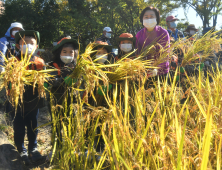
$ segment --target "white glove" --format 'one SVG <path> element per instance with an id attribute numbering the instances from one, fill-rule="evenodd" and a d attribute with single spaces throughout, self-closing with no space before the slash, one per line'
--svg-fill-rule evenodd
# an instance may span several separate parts
<path id="1" fill-rule="evenodd" d="M 148 72 L 148 77 L 153 77 L 157 76 L 158 72 L 158 70 L 157 69 L 153 69 L 153 70 Z"/>
<path id="2" fill-rule="evenodd" d="M 158 71 L 159 70 L 155 69 L 151 72 L 153 73 L 153 77 L 156 76 L 157 76 L 158 72 Z"/>

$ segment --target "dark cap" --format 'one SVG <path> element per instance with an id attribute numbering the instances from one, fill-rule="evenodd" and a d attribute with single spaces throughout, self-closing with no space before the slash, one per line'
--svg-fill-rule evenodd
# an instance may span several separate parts
<path id="1" fill-rule="evenodd" d="M 38 46 L 40 42 L 40 35 L 38 31 L 31 30 L 27 30 L 25 31 L 20 31 L 15 34 L 15 40 L 16 44 L 19 44 L 20 39 L 24 37 L 25 36 L 31 36 L 36 37 L 37 43 Z"/>

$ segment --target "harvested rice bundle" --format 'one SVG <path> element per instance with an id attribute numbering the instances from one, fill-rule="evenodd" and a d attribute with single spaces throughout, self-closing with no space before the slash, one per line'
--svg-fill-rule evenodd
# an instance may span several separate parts
<path id="1" fill-rule="evenodd" d="M 107 75 L 111 83 L 115 83 L 117 81 L 127 79 L 125 78 L 130 78 L 134 80 L 140 80 L 144 78 L 146 74 L 146 70 L 154 68 L 152 65 L 152 60 L 142 60 L 142 57 L 138 57 L 134 59 L 130 59 L 126 57 L 129 55 L 124 56 L 121 60 L 117 61 L 116 65 L 111 70 Z M 119 67 L 116 67 L 117 66 Z"/>
<path id="2" fill-rule="evenodd" d="M 8 93 L 7 93 L 9 101 L 15 109 L 16 111 L 19 101 L 23 104 L 23 94 L 25 91 L 25 86 L 28 85 L 32 85 L 33 87 L 33 94 L 34 92 L 35 87 L 37 87 L 39 94 L 39 98 L 42 97 L 46 97 L 45 87 L 44 86 L 44 82 L 48 82 L 48 80 L 53 77 L 48 73 L 56 70 L 49 69 L 51 70 L 39 70 L 41 71 L 33 70 L 28 70 L 28 68 L 33 67 L 35 67 L 34 66 L 33 62 L 30 62 L 30 56 L 27 60 L 27 57 L 23 57 L 21 61 L 19 61 L 17 57 L 12 56 L 11 58 L 7 59 L 5 57 L 5 66 L 2 66 L 5 68 L 5 72 L 2 72 L 0 77 L 2 82 L 3 82 L 0 87 L 1 90 L 4 86 Z"/>
<path id="3" fill-rule="evenodd" d="M 169 57 L 173 55 L 173 47 L 169 47 L 168 43 L 164 48 L 161 44 L 154 41 L 154 42 L 145 48 L 144 48 L 142 52 L 139 56 L 140 57 L 145 58 L 143 59 L 151 61 L 151 64 L 152 68 L 148 69 L 147 72 L 148 77 L 153 76 L 151 77 L 158 75 L 166 74 L 168 69 Z"/>
<path id="4" fill-rule="evenodd" d="M 86 92 L 87 95 L 84 96 L 88 96 L 88 93 L 93 94 L 93 92 L 96 86 L 99 85 L 99 81 L 102 81 L 106 86 L 108 83 L 108 79 L 105 73 L 107 72 L 103 70 L 104 66 L 101 64 L 96 62 L 97 59 L 94 60 L 89 56 L 97 51 L 93 50 L 95 46 L 94 44 L 89 44 L 91 45 L 88 45 L 85 51 L 82 55 L 78 56 L 77 63 L 77 64 L 74 70 L 71 74 L 70 77 L 84 80 L 84 84 Z M 112 66 L 111 64 L 110 68 Z"/>
<path id="5" fill-rule="evenodd" d="M 183 52 L 184 56 L 181 67 L 182 66 L 186 66 L 186 65 L 191 63 L 196 60 L 201 58 L 202 62 L 204 60 L 215 52 L 218 52 L 220 49 L 220 44 L 222 43 L 222 39 L 218 37 L 215 33 L 207 33 L 206 35 L 199 39 L 191 38 L 193 39 L 182 39 L 174 44 L 173 47 L 176 48 L 180 48 Z M 196 55 L 199 53 L 200 53 L 200 55 Z"/>
<path id="6" fill-rule="evenodd" d="M 109 81 L 113 83 L 119 80 L 122 80 L 127 78 L 131 78 L 134 80 L 140 80 L 144 78 L 144 77 L 148 78 L 154 69 L 159 69 L 159 65 L 167 61 L 169 57 L 170 53 L 171 50 L 167 48 L 163 48 L 159 43 L 154 43 L 144 48 L 140 55 L 133 59 L 130 59 L 126 57 L 130 56 L 133 52 L 126 55 L 122 57 L 122 59 L 116 62 L 116 66 L 118 66 L 117 68 L 111 69 L 114 71 L 110 73 L 108 73 Z M 148 55 L 150 59 L 147 60 L 145 59 Z M 147 75 L 149 76 L 144 76 Z"/>

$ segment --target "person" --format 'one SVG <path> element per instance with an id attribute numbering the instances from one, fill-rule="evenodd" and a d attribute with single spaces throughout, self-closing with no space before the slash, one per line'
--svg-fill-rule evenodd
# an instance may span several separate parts
<path id="1" fill-rule="evenodd" d="M 195 26 L 194 24 L 189 24 L 191 25 L 188 25 L 185 31 L 185 33 L 186 31 L 189 38 L 190 38 L 194 36 L 198 31 L 198 30 Z"/>
<path id="2" fill-rule="evenodd" d="M 168 29 L 167 30 L 171 38 L 172 36 L 176 42 L 179 38 L 184 38 L 184 34 L 176 28 L 177 26 L 176 21 L 178 20 L 175 16 L 171 15 L 167 17 L 166 20 L 167 25 Z"/>
<path id="3" fill-rule="evenodd" d="M 216 71 L 217 67 L 217 63 L 219 59 L 217 56 L 215 51 L 212 52 L 214 53 L 210 53 L 212 54 L 208 56 L 204 61 L 205 68 L 204 69 L 204 73 L 205 77 L 209 76 L 209 81 L 212 82 L 213 82 L 213 78 L 212 76 L 215 71 Z M 216 29 L 209 27 L 205 27 L 207 28 L 203 28 L 202 33 L 203 38 L 205 36 L 213 36 L 211 35 L 215 30 Z M 207 74 L 210 73 L 212 74 Z"/>
<path id="4" fill-rule="evenodd" d="M 134 51 L 135 43 L 136 39 L 132 34 L 128 33 L 123 33 L 118 37 L 116 38 L 116 42 L 117 41 L 119 45 L 118 48 L 118 56 L 115 57 L 115 59 L 116 61 L 122 58 L 123 56 L 128 54 Z M 135 53 L 133 53 L 127 58 L 134 57 L 135 57 Z"/>
<path id="5" fill-rule="evenodd" d="M 76 66 L 78 53 L 79 45 L 77 41 L 69 36 L 61 39 L 57 44 L 52 50 L 53 56 L 52 62 L 50 64 L 49 62 L 49 67 L 57 69 L 57 71 L 50 73 L 54 76 L 53 80 L 48 83 L 52 85 L 50 91 L 53 97 L 52 103 L 48 102 L 50 103 L 49 109 L 50 108 L 52 104 L 53 106 L 60 105 L 65 107 L 65 103 L 64 103 L 66 95 L 66 92 L 70 93 L 71 92 L 67 89 L 74 83 L 78 84 L 77 83 L 76 78 L 75 80 L 70 78 L 69 76 L 75 68 Z M 61 121 L 59 121 L 56 125 L 57 146 L 61 149 L 62 145 Z M 55 119 L 59 117 L 65 117 L 65 113 L 60 109 L 56 110 L 54 116 L 51 110 L 51 109 L 50 109 L 51 119 L 51 120 Z M 71 95 L 68 95 L 67 105 L 68 107 L 71 103 Z M 76 98 L 72 94 L 73 98 L 73 103 L 76 103 Z M 68 110 L 66 115 L 69 116 L 69 110 Z M 52 142 L 54 140 L 53 136 L 52 138 Z M 51 153 L 48 155 L 51 156 Z"/>
<path id="6" fill-rule="evenodd" d="M 91 58 L 98 63 L 106 65 L 105 64 L 113 63 L 114 62 L 114 58 L 111 53 L 112 49 L 112 46 L 107 43 L 108 42 L 96 41 L 97 42 L 93 43 L 93 51 L 96 51 L 90 55 Z M 95 87 L 94 94 L 96 101 L 94 101 L 93 96 L 89 97 L 88 102 L 89 105 L 97 107 L 99 106 L 108 107 L 108 105 L 103 95 L 107 95 L 111 96 L 110 94 L 112 87 L 111 83 L 108 87 L 107 87 L 102 84 L 102 81 L 98 82 L 100 83 L 101 89 L 99 86 L 98 91 Z M 97 135 L 95 137 L 94 146 L 97 152 L 101 152 L 103 151 L 105 147 L 105 143 L 103 138 L 101 134 L 101 138 L 100 136 L 101 132 L 101 128 L 99 125 L 96 130 Z M 85 135 L 86 140 L 88 139 L 89 131 L 91 130 L 87 130 L 86 137 Z M 99 121 L 102 122 L 102 118 L 100 118 Z M 92 120 L 90 123 L 94 123 Z M 108 94 L 107 93 L 108 90 Z"/>
<path id="7" fill-rule="evenodd" d="M 155 60 L 159 58 L 158 52 L 160 48 L 164 48 L 166 49 L 170 47 L 170 38 L 168 33 L 165 29 L 160 26 L 159 27 L 160 19 L 160 13 L 158 9 L 151 6 L 148 6 L 141 12 L 140 17 L 140 21 L 144 26 L 144 28 L 137 33 L 136 38 L 136 43 L 137 55 L 139 55 L 150 45 L 154 44 L 155 46 L 154 51 L 155 49 L 156 54 L 155 54 L 154 58 L 150 55 L 149 54 L 144 57 L 144 59 L 148 60 L 150 59 L 155 59 Z M 153 77 L 153 79 L 157 79 L 158 76 L 161 76 L 162 81 L 165 76 L 166 78 L 166 76 L 169 71 L 169 62 L 167 58 L 166 57 L 166 61 L 165 61 L 159 65 L 158 66 L 159 68 L 157 72 L 154 68 L 153 72 L 154 71 L 153 73 L 148 73 L 148 77 Z"/>
<path id="8" fill-rule="evenodd" d="M 34 163 L 42 158 L 40 153 L 37 149 L 37 141 L 38 129 L 35 129 L 39 126 L 37 122 L 39 111 L 39 107 L 41 103 L 41 99 L 39 99 L 38 89 L 30 85 L 27 85 L 23 94 L 23 103 L 18 104 L 17 112 L 14 116 L 13 126 L 14 132 L 14 141 L 18 151 L 26 166 L 31 164 L 30 160 Z M 32 55 L 30 60 L 34 64 L 30 64 L 28 68 L 31 69 L 39 70 L 43 69 L 44 65 L 44 60 L 31 54 L 37 49 L 40 42 L 40 36 L 39 32 L 32 30 L 28 30 L 26 31 L 20 31 L 15 34 L 15 39 L 16 47 L 19 52 L 16 57 L 18 61 L 21 60 L 22 55 L 27 51 L 27 55 Z M 28 146 L 28 154 L 24 145 L 25 129 L 25 125 L 27 128 L 27 134 L 29 143 Z"/>
<path id="9" fill-rule="evenodd" d="M 102 36 L 97 39 L 96 41 L 100 41 L 108 43 L 108 45 L 112 45 L 109 39 L 111 39 L 112 33 L 113 33 L 110 27 L 104 27 Z"/>
<path id="10" fill-rule="evenodd" d="M 104 64 L 113 63 L 114 59 L 112 55 L 111 56 L 112 46 L 110 45 L 106 42 L 101 41 L 97 41 L 94 43 L 88 45 L 93 45 L 93 47 L 92 51 L 96 51 L 92 53 L 91 52 L 90 56 L 93 60 L 98 59 L 96 62 L 102 64 Z"/>
<path id="11" fill-rule="evenodd" d="M 171 80 L 169 81 L 173 81 L 174 75 L 175 77 L 175 72 L 178 66 L 179 67 L 178 74 L 177 72 L 176 78 L 177 82 L 179 81 L 181 76 L 179 76 L 179 75 L 184 73 L 184 69 L 182 67 L 180 70 L 180 67 L 184 58 L 184 54 L 181 48 L 179 47 L 177 47 L 173 49 L 173 55 L 171 56 L 170 63 L 170 72 Z M 170 39 L 171 45 L 175 43 L 175 41 L 173 37 L 170 37 Z"/>
<path id="12" fill-rule="evenodd" d="M 119 61 L 121 59 L 126 56 L 130 59 L 134 59 L 136 56 L 134 48 L 135 47 L 136 37 L 129 33 L 123 33 L 118 37 L 116 38 L 116 42 L 117 41 L 119 45 L 118 48 L 118 56 L 115 57 L 115 61 Z M 116 100 L 123 105 L 123 111 L 125 108 L 124 101 L 124 97 L 123 93 L 125 90 L 125 86 L 126 82 L 125 80 L 121 80 L 116 82 L 116 85 L 114 85 L 114 90 L 115 88 L 115 86 L 117 90 L 117 94 L 118 98 Z M 128 94 L 130 98 L 133 98 L 134 86 L 136 84 L 135 81 L 131 81 L 129 78 L 127 81 L 129 91 Z M 130 121 L 131 125 L 134 123 L 133 119 L 135 115 L 134 107 L 130 104 L 131 112 L 130 117 Z M 128 59 L 125 59 L 125 61 L 126 63 Z M 117 88 L 116 86 L 117 85 Z"/>
<path id="13" fill-rule="evenodd" d="M 5 36 L 0 39 L 0 52 L 1 50 L 0 59 L 0 64 L 1 66 L 4 65 L 4 57 L 10 57 L 10 55 L 15 55 L 16 51 L 15 50 L 15 35 L 18 31 L 23 30 L 24 30 L 22 24 L 18 22 L 11 23 L 11 26 L 10 26 L 5 34 Z M 0 67 L 0 72 L 5 70 L 4 69 L 3 67 Z"/>

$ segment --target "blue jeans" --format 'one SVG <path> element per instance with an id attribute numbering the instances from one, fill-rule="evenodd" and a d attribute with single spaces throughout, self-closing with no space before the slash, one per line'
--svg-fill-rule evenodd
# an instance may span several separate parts
<path id="1" fill-rule="evenodd" d="M 16 146 L 19 153 L 22 152 L 27 151 L 25 147 L 24 146 L 25 128 L 26 125 L 27 129 L 27 135 L 29 143 L 28 146 L 28 150 L 31 151 L 35 148 L 37 147 L 37 139 L 38 129 L 34 130 L 38 125 L 37 122 L 39 111 L 39 109 L 35 109 L 29 112 L 22 112 L 18 109 L 17 114 L 16 112 L 15 118 L 13 123 L 14 133 L 14 141 Z"/>

